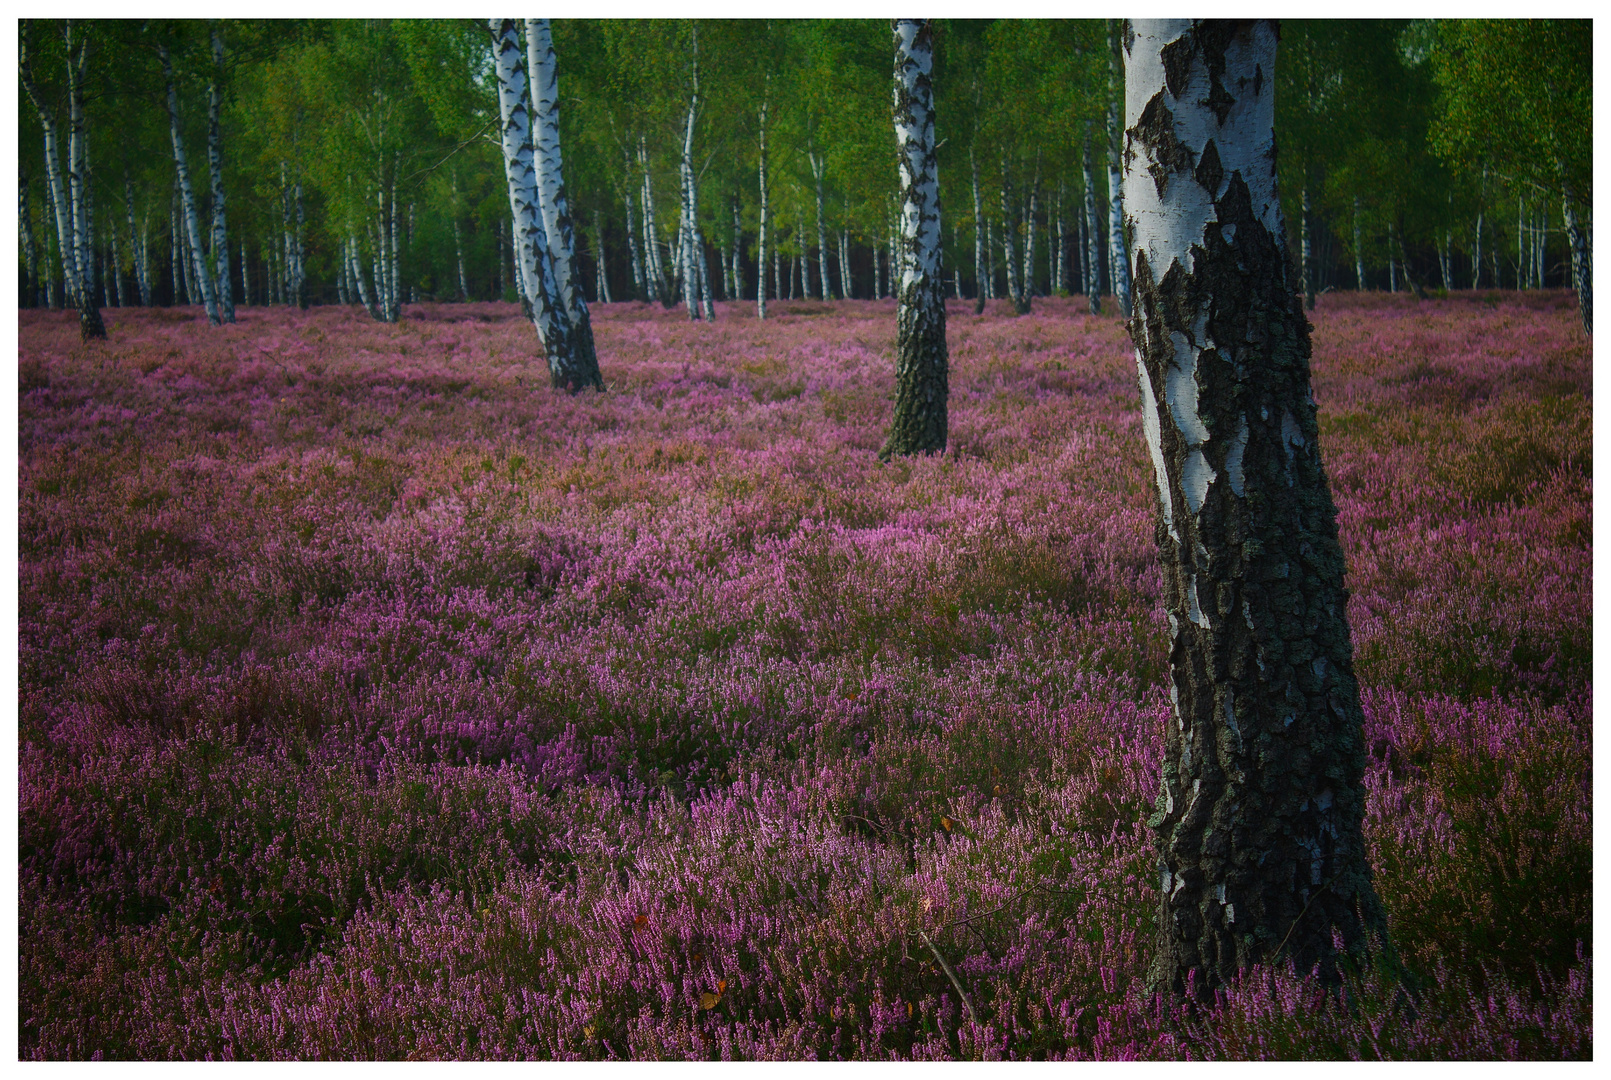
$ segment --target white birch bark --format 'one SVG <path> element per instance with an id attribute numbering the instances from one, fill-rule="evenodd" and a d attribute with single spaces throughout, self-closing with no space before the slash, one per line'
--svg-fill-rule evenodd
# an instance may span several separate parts
<path id="1" fill-rule="evenodd" d="M 766 277 L 769 238 L 769 201 L 767 167 L 767 125 L 769 106 L 768 98 L 764 94 L 759 110 L 759 214 L 757 264 L 758 269 L 756 303 L 757 319 L 766 319 L 767 295 Z M 773 291 L 777 292 L 777 254 L 774 248 L 772 252 Z"/>
<path id="2" fill-rule="evenodd" d="M 136 286 L 142 308 L 151 306 L 151 294 L 145 248 L 143 237 L 137 227 L 134 205 L 135 201 L 132 180 L 125 174 L 124 198 L 129 236 L 132 266 L 134 273 Z"/>
<path id="3" fill-rule="evenodd" d="M 697 201 L 692 157 L 694 132 L 699 97 L 696 58 L 693 92 L 686 115 L 685 134 L 680 165 L 681 193 L 681 215 L 677 248 L 683 296 L 689 319 L 694 320 L 700 319 L 697 273 L 694 266 L 694 248 L 697 243 Z"/>
<path id="4" fill-rule="evenodd" d="M 85 340 L 106 338 L 105 328 L 87 285 L 82 248 L 77 239 L 76 212 L 82 205 L 76 192 L 69 190 L 69 180 L 64 180 L 61 167 L 58 128 L 53 109 L 47 106 L 33 76 L 29 51 L 32 23 L 25 20 L 19 27 L 19 75 L 24 89 L 42 124 L 48 189 L 56 221 L 55 238 L 66 298 L 79 309 L 81 337 Z M 67 20 L 63 27 L 67 48 L 67 68 L 69 75 L 69 156 L 72 157 L 76 137 L 82 134 L 82 72 L 87 39 L 80 34 L 74 47 L 74 21 Z M 54 277 L 52 273 L 50 291 L 54 293 Z"/>
<path id="5" fill-rule="evenodd" d="M 1300 234 L 1300 279 L 1302 283 L 1305 305 L 1310 310 L 1314 310 L 1315 304 L 1310 227 L 1311 210 L 1308 187 L 1306 183 L 1301 189 Z"/>
<path id="6" fill-rule="evenodd" d="M 1141 392 L 1143 428 L 1157 483 L 1164 606 L 1170 630 L 1171 701 L 1156 810 L 1146 822 L 1159 836 L 1157 950 L 1147 979 L 1153 989 L 1206 998 L 1255 965 L 1287 965 L 1335 983 L 1341 967 L 1391 953 L 1382 908 L 1371 886 L 1361 825 L 1364 811 L 1362 720 L 1345 612 L 1344 561 L 1319 447 L 1307 322 L 1291 291 L 1290 258 L 1273 167 L 1276 28 L 1270 21 L 1132 20 L 1127 39 L 1126 202 L 1131 235 L 1135 310 L 1130 322 Z"/>
<path id="7" fill-rule="evenodd" d="M 119 309 L 125 306 L 123 276 L 121 272 L 121 260 L 117 240 L 117 229 L 108 229 L 109 252 L 108 275 L 113 288 L 108 290 L 109 296 L 115 292 L 116 305 Z"/>
<path id="8" fill-rule="evenodd" d="M 974 236 L 974 262 L 976 286 L 975 315 L 982 313 L 987 295 L 985 257 L 985 235 L 981 204 L 978 166 L 975 151 L 970 147 Z"/>
<path id="9" fill-rule="evenodd" d="M 895 47 L 894 123 L 902 198 L 901 247 L 904 255 L 897 313 L 896 404 L 889 436 L 879 456 L 944 452 L 948 431 L 948 362 L 945 307 L 941 277 L 941 223 L 935 140 L 935 115 L 931 81 L 933 65 L 931 24 L 925 20 L 895 20 L 892 27 Z"/>
<path id="10" fill-rule="evenodd" d="M 537 191 L 552 259 L 558 300 L 565 306 L 572 333 L 573 362 L 584 368 L 597 368 L 593 334 L 586 300 L 581 288 L 575 252 L 574 232 L 563 177 L 557 67 L 549 19 L 526 19 L 525 26 L 530 87 L 535 111 L 533 142 Z"/>
<path id="11" fill-rule="evenodd" d="M 626 234 L 636 299 L 649 300 L 646 274 L 640 257 L 633 197 L 629 192 L 624 198 L 626 217 Z"/>
<path id="12" fill-rule="evenodd" d="M 211 325 L 219 325 L 221 321 L 216 298 L 202 249 L 198 215 L 184 150 L 180 124 L 178 97 L 169 52 L 166 45 L 160 45 L 159 53 L 166 81 L 170 131 L 190 256 L 186 265 L 193 268 L 194 279 Z"/>
<path id="13" fill-rule="evenodd" d="M 520 262 L 520 273 L 532 310 L 531 318 L 545 349 L 553 386 L 575 392 L 587 387 L 604 388 L 596 360 L 588 365 L 586 356 L 578 356 L 573 328 L 555 283 L 550 246 L 540 209 L 529 117 L 526 102 L 526 73 L 522 70 L 519 32 L 515 20 L 490 20 L 502 123 L 503 156 Z"/>
<path id="14" fill-rule="evenodd" d="M 1024 303 L 1027 309 L 1033 297 L 1037 295 L 1035 269 L 1035 261 L 1037 230 L 1039 167 L 1037 163 L 1036 175 L 1028 196 L 1025 214 L 1025 248 L 1023 264 L 1022 287 Z"/>
<path id="15" fill-rule="evenodd" d="M 815 200 L 817 235 L 818 300 L 831 300 L 831 286 L 828 280 L 828 254 L 823 184 L 825 168 L 824 156 L 808 150 L 808 160 L 815 184 Z M 807 283 L 807 296 L 811 294 Z"/>
<path id="16" fill-rule="evenodd" d="M 1356 279 L 1356 291 L 1365 291 L 1365 276 L 1360 217 L 1360 198 L 1356 194 L 1353 198 L 1353 242 L 1355 259 Z"/>
<path id="17" fill-rule="evenodd" d="M 220 31 L 215 23 L 211 31 L 211 46 L 213 62 L 213 77 L 209 87 L 208 138 L 208 156 L 213 204 L 212 211 L 212 252 L 216 269 L 215 290 L 220 319 L 224 323 L 236 322 L 228 253 L 228 237 L 226 219 L 226 198 L 223 180 L 220 119 L 222 96 L 220 84 L 223 66 L 223 43 Z"/>
<path id="18" fill-rule="evenodd" d="M 1112 293 L 1121 314 L 1128 319 L 1132 311 L 1129 259 L 1124 237 L 1124 191 L 1122 157 L 1122 128 L 1119 99 L 1123 84 L 1121 32 L 1119 20 L 1110 20 L 1108 143 L 1108 226 L 1110 280 Z"/>
<path id="19" fill-rule="evenodd" d="M 1083 157 L 1084 209 L 1086 244 L 1085 258 L 1086 274 L 1085 286 L 1089 300 L 1088 309 L 1091 314 L 1101 313 L 1100 257 L 1099 232 L 1090 149 L 1091 122 L 1086 120 Z"/>

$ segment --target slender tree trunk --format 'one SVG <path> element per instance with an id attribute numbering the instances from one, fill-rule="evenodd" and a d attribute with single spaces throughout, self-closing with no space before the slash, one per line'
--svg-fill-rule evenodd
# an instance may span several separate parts
<path id="1" fill-rule="evenodd" d="M 1445 229 L 1443 235 L 1443 241 L 1439 248 L 1439 259 L 1440 275 L 1443 289 L 1446 293 L 1453 288 L 1451 270 L 1451 257 L 1450 252 L 1451 242 L 1449 229 Z"/>
<path id="2" fill-rule="evenodd" d="M 142 308 L 151 306 L 151 292 L 148 276 L 145 254 L 145 244 L 140 232 L 137 228 L 134 207 L 135 202 L 132 181 L 125 173 L 124 198 L 129 235 L 132 268 L 134 272 L 136 286 Z"/>
<path id="3" fill-rule="evenodd" d="M 1000 193 L 1000 205 L 1002 229 L 1001 244 L 1008 296 L 1017 315 L 1026 314 L 1029 309 L 1020 278 L 1016 245 L 1017 219 L 1009 160 L 1004 155 L 1000 161 L 1001 178 Z"/>
<path id="4" fill-rule="evenodd" d="M 357 237 L 349 231 L 347 239 L 347 255 L 350 277 L 355 285 L 359 299 L 371 318 L 377 321 L 383 321 L 376 301 L 372 294 L 364 274 L 362 265 Z"/>
<path id="5" fill-rule="evenodd" d="M 1037 293 L 1035 280 L 1036 224 L 1040 178 L 1038 154 L 1035 175 L 1028 195 L 1025 216 L 1025 245 L 1021 289 L 1024 313 L 1028 313 L 1033 298 Z"/>
<path id="6" fill-rule="evenodd" d="M 828 279 L 828 263 L 829 257 L 825 219 L 825 207 L 823 185 L 825 162 L 823 155 L 808 151 L 808 160 L 815 184 L 815 200 L 817 235 L 817 257 L 818 299 L 825 301 L 832 299 L 832 287 Z"/>
<path id="7" fill-rule="evenodd" d="M 804 298 L 810 300 L 810 285 L 807 269 L 807 236 L 803 222 L 797 218 L 794 235 L 797 242 L 796 273 L 790 284 L 790 299 Z"/>
<path id="8" fill-rule="evenodd" d="M 590 386 L 603 390 L 603 382 L 595 360 L 579 353 L 574 328 L 556 286 L 550 244 L 538 203 L 537 174 L 526 102 L 526 78 L 520 64 L 519 31 L 515 20 L 491 20 L 502 125 L 502 144 L 513 219 L 516 228 L 522 280 L 532 307 L 532 320 L 544 345 L 553 386 L 575 393 Z"/>
<path id="9" fill-rule="evenodd" d="M 1306 183 L 1301 191 L 1300 236 L 1300 255 L 1301 259 L 1300 274 L 1305 305 L 1310 311 L 1316 307 L 1310 226 L 1311 211 L 1308 187 Z"/>
<path id="10" fill-rule="evenodd" d="M 637 299 L 644 300 L 648 299 L 647 280 L 643 264 L 640 255 L 637 236 L 633 197 L 629 192 L 624 199 L 626 214 L 626 235 L 633 278 L 634 291 Z"/>
<path id="11" fill-rule="evenodd" d="M 220 320 L 225 323 L 235 323 L 234 300 L 228 260 L 228 237 L 225 212 L 226 200 L 223 179 L 220 120 L 222 100 L 223 43 L 220 31 L 215 23 L 211 30 L 211 43 L 213 62 L 213 78 L 209 87 L 208 138 L 208 155 L 213 203 L 212 212 L 212 244 L 216 275 L 215 287 Z"/>
<path id="12" fill-rule="evenodd" d="M 1123 136 L 1120 97 L 1124 83 L 1122 36 L 1122 20 L 1110 19 L 1108 23 L 1109 44 L 1108 126 L 1109 260 L 1111 289 L 1120 312 L 1127 320 L 1132 313 L 1131 286 L 1128 255 L 1123 225 L 1124 215 L 1124 194 L 1122 152 Z"/>
<path id="13" fill-rule="evenodd" d="M 1086 271 L 1084 284 L 1088 295 L 1090 314 L 1101 314 L 1099 232 L 1090 148 L 1090 135 L 1091 123 L 1087 120 L 1085 127 L 1083 159 L 1084 201 L 1084 226 L 1086 237 L 1085 263 Z"/>
<path id="14" fill-rule="evenodd" d="M 1160 840 L 1157 950 L 1149 975 L 1154 987 L 1206 997 L 1252 966 L 1286 961 L 1335 981 L 1341 964 L 1332 934 L 1353 961 L 1390 947 L 1362 841 L 1364 747 L 1335 514 L 1319 452 L 1307 324 L 1294 285 L 1272 168 L 1276 27 L 1269 22 L 1135 20 L 1127 56 L 1127 217 L 1134 240 L 1135 313 L 1130 322 L 1143 400 L 1143 421 L 1159 492 L 1158 535 L 1170 632 L 1173 714 L 1166 724 L 1164 765 L 1155 813 L 1147 820 Z"/>
<path id="15" fill-rule="evenodd" d="M 1578 218 L 1576 194 L 1563 166 L 1558 166 L 1558 172 L 1561 179 L 1563 218 L 1569 251 L 1573 286 L 1577 293 L 1581 316 L 1586 334 L 1592 335 L 1592 250 L 1588 233 Z"/>
<path id="16" fill-rule="evenodd" d="M 970 161 L 972 192 L 974 236 L 974 256 L 976 287 L 974 310 L 975 316 L 983 313 L 988 292 L 986 280 L 986 227 L 983 219 L 980 194 L 979 173 L 975 151 L 970 147 Z"/>
<path id="17" fill-rule="evenodd" d="M 190 254 L 189 263 L 193 265 L 195 278 L 210 324 L 219 325 L 221 321 L 216 298 L 202 249 L 198 215 L 185 157 L 180 124 L 178 98 L 168 48 L 164 45 L 158 47 L 166 81 L 170 131 Z"/>
<path id="18" fill-rule="evenodd" d="M 1483 251 L 1482 241 L 1484 216 L 1480 204 L 1474 231 L 1474 239 L 1472 271 L 1472 287 L 1474 291 L 1480 288 L 1481 267 Z M 1487 170 L 1485 165 L 1483 172 L 1482 189 L 1485 195 Z"/>
<path id="19" fill-rule="evenodd" d="M 879 456 L 885 459 L 895 454 L 944 453 L 948 430 L 948 364 L 943 287 L 940 277 L 941 225 L 935 144 L 935 121 L 932 91 L 932 27 L 928 20 L 894 20 L 893 25 L 895 52 L 894 122 L 902 196 L 901 236 L 903 271 L 900 283 L 897 320 L 896 403 L 890 434 Z"/>
<path id="20" fill-rule="evenodd" d="M 83 205 L 79 168 L 82 149 L 84 122 L 82 102 L 83 74 L 88 42 L 85 34 L 79 34 L 75 46 L 75 22 L 68 19 L 63 26 L 66 48 L 69 108 L 69 175 L 65 184 L 61 173 L 57 126 L 52 108 L 47 107 L 36 85 L 30 62 L 29 45 L 31 23 L 24 21 L 19 28 L 19 75 L 25 91 L 42 123 L 47 180 L 57 223 L 56 236 L 66 297 L 79 308 L 81 340 L 106 339 L 105 327 L 88 284 L 85 251 L 81 241 Z"/>
<path id="21" fill-rule="evenodd" d="M 1353 198 L 1353 240 L 1355 260 L 1356 280 L 1356 291 L 1364 291 L 1366 286 L 1360 215 L 1360 197 L 1356 194 Z"/>
<path id="22" fill-rule="evenodd" d="M 1065 179 L 1060 175 L 1058 182 L 1058 191 L 1056 207 L 1056 238 L 1054 260 L 1054 292 L 1061 296 L 1069 294 L 1068 263 L 1067 254 L 1068 238 L 1064 213 L 1066 202 Z"/>
<path id="23" fill-rule="evenodd" d="M 570 366 L 584 384 L 602 387 L 588 305 L 579 285 L 573 227 L 563 178 L 557 69 L 549 19 L 527 19 L 525 26 L 532 96 L 535 108 L 534 152 L 537 176 L 536 181 L 546 233 L 551 250 L 558 298 L 565 307 L 573 336 Z"/>
<path id="24" fill-rule="evenodd" d="M 25 258 L 26 272 L 22 303 L 29 308 L 37 307 L 39 303 L 38 272 L 36 250 L 30 218 L 30 210 L 28 196 L 28 179 L 26 171 L 19 165 L 19 240 Z"/>
<path id="25" fill-rule="evenodd" d="M 694 40 L 692 92 L 686 114 L 685 132 L 680 165 L 682 188 L 681 228 L 679 232 L 679 262 L 682 268 L 682 291 L 689 319 L 698 320 L 701 316 L 699 301 L 699 283 L 695 261 L 695 251 L 702 247 L 698 233 L 696 180 L 693 162 L 693 140 L 700 97 L 696 36 Z M 701 251 L 698 260 L 703 261 Z"/>
<path id="26" fill-rule="evenodd" d="M 782 286 L 781 253 L 775 246 L 772 253 L 771 274 L 772 278 L 772 290 L 774 298 L 782 300 Z"/>
<path id="27" fill-rule="evenodd" d="M 759 222 L 758 226 L 756 311 L 758 319 L 765 320 L 767 298 L 766 275 L 768 253 L 770 214 L 767 169 L 768 165 L 767 140 L 769 103 L 764 95 L 759 110 L 759 158 L 758 171 L 759 193 Z M 772 253 L 773 292 L 777 293 L 778 281 L 777 253 L 774 245 Z"/>
<path id="28" fill-rule="evenodd" d="M 109 295 L 115 291 L 116 305 L 120 309 L 126 306 L 124 293 L 123 276 L 121 272 L 121 261 L 115 228 L 108 228 L 109 254 L 107 274 L 110 279 L 109 284 L 113 287 L 108 290 Z"/>

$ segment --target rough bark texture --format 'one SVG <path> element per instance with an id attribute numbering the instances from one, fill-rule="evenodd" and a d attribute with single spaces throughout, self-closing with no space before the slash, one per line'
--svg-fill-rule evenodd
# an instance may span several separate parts
<path id="1" fill-rule="evenodd" d="M 948 421 L 948 358 L 945 329 L 945 310 L 940 273 L 940 213 L 932 90 L 932 28 L 928 20 L 895 20 L 893 24 L 895 51 L 894 122 L 902 197 L 901 236 L 902 260 L 897 317 L 896 406 L 890 433 L 879 457 L 903 454 L 944 452 Z"/>
<path id="2" fill-rule="evenodd" d="M 1591 251 L 1587 233 L 1578 219 L 1575 193 L 1562 167 L 1563 219 L 1569 245 L 1573 286 L 1577 292 L 1585 332 L 1592 335 L 1592 264 Z"/>
<path id="3" fill-rule="evenodd" d="M 528 19 L 525 24 L 532 96 L 535 109 L 534 146 L 540 204 L 553 261 L 559 298 L 566 307 L 572 328 L 575 366 L 582 371 L 597 371 L 598 363 L 587 303 L 580 286 L 580 274 L 576 266 L 574 233 L 563 177 L 557 68 L 549 19 Z"/>
<path id="4" fill-rule="evenodd" d="M 596 361 L 590 365 L 576 351 L 574 330 L 555 283 L 551 250 L 540 209 L 527 103 L 526 73 L 521 69 L 520 30 L 515 20 L 490 20 L 502 126 L 501 139 L 520 269 L 518 276 L 531 307 L 531 319 L 538 332 L 546 354 L 552 385 L 575 393 L 587 387 L 604 388 Z"/>
<path id="5" fill-rule="evenodd" d="M 1148 820 L 1160 842 L 1157 952 L 1149 976 L 1157 989 L 1205 995 L 1253 964 L 1287 962 L 1334 978 L 1342 952 L 1360 960 L 1385 939 L 1385 918 L 1373 889 L 1361 834 L 1364 752 L 1335 514 L 1319 453 L 1315 406 L 1310 393 L 1308 326 L 1296 293 L 1276 191 L 1272 95 L 1276 29 L 1269 22 L 1138 20 L 1127 35 L 1126 217 L 1134 242 L 1135 312 L 1130 322 L 1143 401 L 1143 420 L 1159 491 L 1158 538 L 1170 632 L 1173 708 L 1156 811 Z"/>

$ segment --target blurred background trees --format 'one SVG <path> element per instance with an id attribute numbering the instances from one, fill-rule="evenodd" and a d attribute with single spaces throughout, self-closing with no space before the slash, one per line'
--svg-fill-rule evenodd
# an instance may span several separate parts
<path id="1" fill-rule="evenodd" d="M 203 295 L 176 177 L 159 45 L 168 45 L 205 268 L 239 305 L 355 303 L 389 319 L 411 301 L 518 299 L 486 33 L 479 20 L 76 21 L 74 49 L 82 47 L 82 212 L 73 211 L 67 181 L 71 118 L 66 22 L 27 19 L 28 71 L 40 101 L 19 93 L 19 303 L 71 307 L 78 275 L 99 306 L 199 303 Z M 825 298 L 891 296 L 899 256 L 892 244 L 897 184 L 890 116 L 892 57 L 883 20 L 555 20 L 552 33 L 560 72 L 565 166 L 582 283 L 589 300 L 680 299 L 691 259 L 712 299 Z M 1591 51 L 1588 21 L 1290 20 L 1283 23 L 1277 98 L 1282 193 L 1296 260 L 1310 296 L 1337 289 L 1577 288 L 1587 323 L 1592 299 Z M 1122 229 L 1114 229 L 1121 118 L 1118 21 L 939 20 L 933 36 L 946 295 L 1004 301 L 1028 311 L 1037 295 L 1084 294 L 1126 302 Z M 66 214 L 52 201 L 40 105 L 55 118 Z M 760 253 L 762 101 L 766 102 L 767 252 Z M 208 172 L 212 89 L 218 89 L 219 186 Z M 62 221 L 86 263 L 64 270 Z M 228 205 L 227 230 L 215 225 L 216 190 Z M 699 97 L 689 137 L 696 40 Z"/>

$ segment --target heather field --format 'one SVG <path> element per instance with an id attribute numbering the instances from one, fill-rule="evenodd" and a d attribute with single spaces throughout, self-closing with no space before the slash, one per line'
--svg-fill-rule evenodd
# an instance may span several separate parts
<path id="1" fill-rule="evenodd" d="M 1590 346 L 1567 292 L 1446 298 L 1328 295 L 1312 318 L 1322 447 L 1340 512 L 1370 756 L 1366 840 L 1400 951 L 1421 982 L 1417 1008 L 1369 973 L 1329 1001 L 1285 971 L 1255 973 L 1213 1008 L 1187 1014 L 1142 993 L 1157 888 L 1150 812 L 1168 703 L 1166 638 L 1134 358 L 1119 318 L 1081 314 L 1082 300 L 1039 300 L 1031 317 L 951 306 L 951 450 L 943 458 L 877 463 L 893 400 L 893 302 L 777 303 L 764 325 L 743 305 L 721 305 L 713 326 L 633 303 L 594 309 L 606 395 L 556 396 L 515 305 L 417 305 L 391 326 L 343 308 L 241 308 L 239 325 L 210 329 L 195 309 L 107 310 L 110 341 L 83 345 L 73 313 L 19 312 L 19 1031 L 23 1057 L 194 1058 L 1582 1058 L 1591 1055 Z"/>

